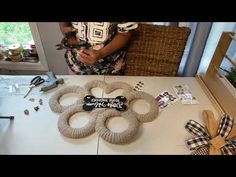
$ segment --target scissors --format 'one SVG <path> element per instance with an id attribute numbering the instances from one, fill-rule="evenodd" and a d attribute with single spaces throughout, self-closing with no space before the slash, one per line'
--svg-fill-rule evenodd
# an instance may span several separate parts
<path id="1" fill-rule="evenodd" d="M 37 76 L 32 79 L 28 88 L 28 90 L 25 96 L 24 97 L 25 99 L 26 97 L 30 92 L 33 88 L 45 82 L 45 81 L 41 76 Z"/>
<path id="2" fill-rule="evenodd" d="M 74 48 L 80 49 L 82 47 L 88 48 L 92 46 L 86 42 L 81 42 L 78 44 L 73 44 L 75 45 L 71 44 L 71 46 L 68 42 L 69 38 L 72 38 L 76 36 L 76 33 L 72 32 L 68 33 L 67 33 L 65 37 L 61 40 L 61 43 L 56 45 L 58 51 L 59 50 L 65 49 L 70 50 Z"/>

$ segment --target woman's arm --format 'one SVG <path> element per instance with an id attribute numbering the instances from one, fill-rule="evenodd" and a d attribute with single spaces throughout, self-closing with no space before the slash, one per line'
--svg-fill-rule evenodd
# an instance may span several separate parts
<path id="1" fill-rule="evenodd" d="M 73 32 L 77 30 L 71 26 L 71 23 L 67 22 L 59 22 L 60 29 L 63 34 L 64 35 L 70 32 Z"/>
<path id="2" fill-rule="evenodd" d="M 132 35 L 132 31 L 128 31 L 130 32 L 122 33 L 117 33 L 117 34 L 109 44 L 108 44 L 103 48 L 99 50 L 87 49 L 82 49 L 79 55 L 81 62 L 82 62 L 88 65 L 92 65 L 97 62 L 96 61 L 109 55 L 125 46 L 129 41 Z"/>
<path id="3" fill-rule="evenodd" d="M 128 31 L 130 32 L 122 33 L 118 33 L 113 39 L 110 43 L 100 50 L 102 56 L 101 58 L 105 57 L 111 54 L 119 49 L 123 48 L 129 41 L 132 35 L 132 31 Z"/>

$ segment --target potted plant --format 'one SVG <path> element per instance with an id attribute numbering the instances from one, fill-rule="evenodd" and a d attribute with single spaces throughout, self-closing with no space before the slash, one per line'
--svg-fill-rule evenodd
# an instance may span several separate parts
<path id="1" fill-rule="evenodd" d="M 221 69 L 227 73 L 225 76 L 234 87 L 235 89 L 236 87 L 236 68 L 231 67 L 231 70 L 229 71 L 225 69 L 222 69 L 221 67 Z"/>

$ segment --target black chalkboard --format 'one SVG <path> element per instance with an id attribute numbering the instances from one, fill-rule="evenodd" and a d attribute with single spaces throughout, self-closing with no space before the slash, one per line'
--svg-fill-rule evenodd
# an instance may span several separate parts
<path id="1" fill-rule="evenodd" d="M 126 97 L 122 96 L 118 96 L 115 98 L 95 98 L 95 97 L 91 95 L 88 95 L 84 97 L 85 104 L 84 102 L 83 109 L 86 111 L 90 111 L 97 108 L 114 108 L 119 111 L 126 111 L 127 107 L 126 103 L 127 101 Z"/>

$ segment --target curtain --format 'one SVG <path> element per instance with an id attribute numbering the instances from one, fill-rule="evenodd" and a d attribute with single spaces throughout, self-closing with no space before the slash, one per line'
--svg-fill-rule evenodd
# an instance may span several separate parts
<path id="1" fill-rule="evenodd" d="M 185 50 L 182 57 L 179 68 L 178 72 L 178 76 L 182 76 L 184 75 L 184 71 L 186 64 L 189 54 L 189 52 L 191 48 L 195 34 L 196 28 L 198 23 L 196 22 L 184 22 L 186 23 L 180 22 L 178 26 L 181 27 L 187 27 L 191 29 L 191 32 L 188 39 L 187 44 L 186 42 Z"/>
<path id="2" fill-rule="evenodd" d="M 199 66 L 201 62 L 202 56 L 204 52 L 205 47 L 209 34 L 211 30 L 212 24 L 211 22 L 198 22 L 196 26 L 195 25 L 195 29 L 193 32 L 192 42 L 188 45 L 191 45 L 190 49 L 187 56 L 185 64 L 183 68 L 183 71 L 182 76 L 188 77 L 192 77 L 195 76 L 198 70 Z"/>

